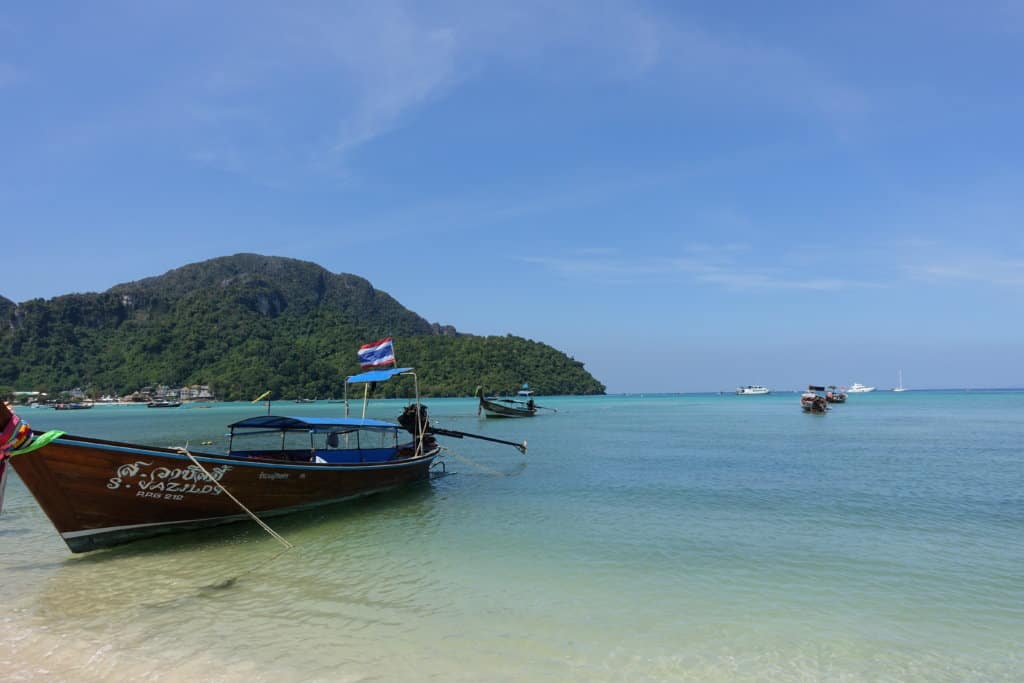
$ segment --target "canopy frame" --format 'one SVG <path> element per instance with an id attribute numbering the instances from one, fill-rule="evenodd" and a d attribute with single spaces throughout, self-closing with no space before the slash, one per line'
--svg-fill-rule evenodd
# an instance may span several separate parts
<path id="1" fill-rule="evenodd" d="M 362 406 L 362 419 L 366 419 L 369 391 L 371 386 L 379 382 L 386 381 L 396 376 L 412 376 L 414 383 L 414 400 L 416 408 L 416 414 L 417 424 L 421 424 L 421 406 L 418 385 L 418 377 L 413 367 L 377 369 L 346 377 L 344 394 L 345 416 L 349 417 L 350 409 L 348 390 L 349 384 L 355 384 L 362 383 L 364 387 Z M 416 442 L 417 455 L 423 452 L 423 442 L 426 431 L 425 429 L 418 429 L 419 435 Z"/>

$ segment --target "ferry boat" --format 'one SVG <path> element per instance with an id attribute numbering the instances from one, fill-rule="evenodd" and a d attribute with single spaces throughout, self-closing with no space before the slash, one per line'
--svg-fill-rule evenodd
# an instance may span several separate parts
<path id="1" fill-rule="evenodd" d="M 738 395 L 763 395 L 770 394 L 770 389 L 767 387 L 759 385 L 747 385 L 749 386 L 737 388 L 735 392 Z"/>

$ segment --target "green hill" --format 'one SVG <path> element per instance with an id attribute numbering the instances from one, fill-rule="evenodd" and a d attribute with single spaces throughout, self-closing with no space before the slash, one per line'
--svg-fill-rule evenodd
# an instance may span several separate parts
<path id="1" fill-rule="evenodd" d="M 527 380 L 538 394 L 603 394 L 605 387 L 585 371 L 582 364 L 546 344 L 514 336 L 484 337 L 459 333 L 452 327 L 429 323 L 359 276 L 332 273 L 313 263 L 287 258 L 239 254 L 180 267 L 162 275 L 119 285 L 101 293 L 68 294 L 48 300 L 36 299 L 17 304 L 0 297 L 0 320 L 7 322 L 0 330 L 0 386 L 54 392 L 78 386 L 93 393 L 128 393 L 147 385 L 209 384 L 219 399 L 248 399 L 268 389 L 278 398 L 342 396 L 344 377 L 359 371 L 355 350 L 362 344 L 392 334 L 400 364 L 417 367 L 423 396 L 468 396 L 478 384 L 493 392 L 511 391 Z M 412 385 L 406 379 L 381 385 L 376 396 L 408 395 Z"/>

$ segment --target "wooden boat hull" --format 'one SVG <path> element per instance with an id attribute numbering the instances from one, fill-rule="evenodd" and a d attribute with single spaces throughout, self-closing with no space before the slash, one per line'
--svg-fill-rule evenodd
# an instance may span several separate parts
<path id="1" fill-rule="evenodd" d="M 212 480 L 184 454 L 174 450 L 65 435 L 38 450 L 11 458 L 11 465 L 43 509 L 72 552 L 77 553 L 117 545 L 148 536 L 221 524 L 250 518 L 221 488 L 216 481 L 260 517 L 278 515 L 365 495 L 428 479 L 431 465 L 441 451 L 438 447 L 423 455 L 377 463 L 321 464 L 193 453 Z"/>
<path id="2" fill-rule="evenodd" d="M 532 410 L 524 407 L 518 407 L 501 403 L 482 398 L 480 400 L 480 408 L 485 417 L 492 418 L 504 418 L 531 417 L 535 415 L 536 409 Z"/>
<path id="3" fill-rule="evenodd" d="M 819 397 L 819 400 L 801 400 L 801 407 L 804 412 L 824 414 L 828 411 L 827 402 L 823 397 Z"/>

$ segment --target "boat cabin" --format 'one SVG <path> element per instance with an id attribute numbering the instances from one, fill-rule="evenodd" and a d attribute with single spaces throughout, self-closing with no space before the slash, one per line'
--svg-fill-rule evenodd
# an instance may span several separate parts
<path id="1" fill-rule="evenodd" d="M 396 424 L 374 419 L 339 417 L 296 417 L 265 415 L 245 419 L 230 425 L 229 454 L 233 456 L 312 463 L 337 464 L 380 463 L 414 456 L 415 449 L 412 441 L 401 441 L 401 435 L 408 439 L 410 435 Z"/>

